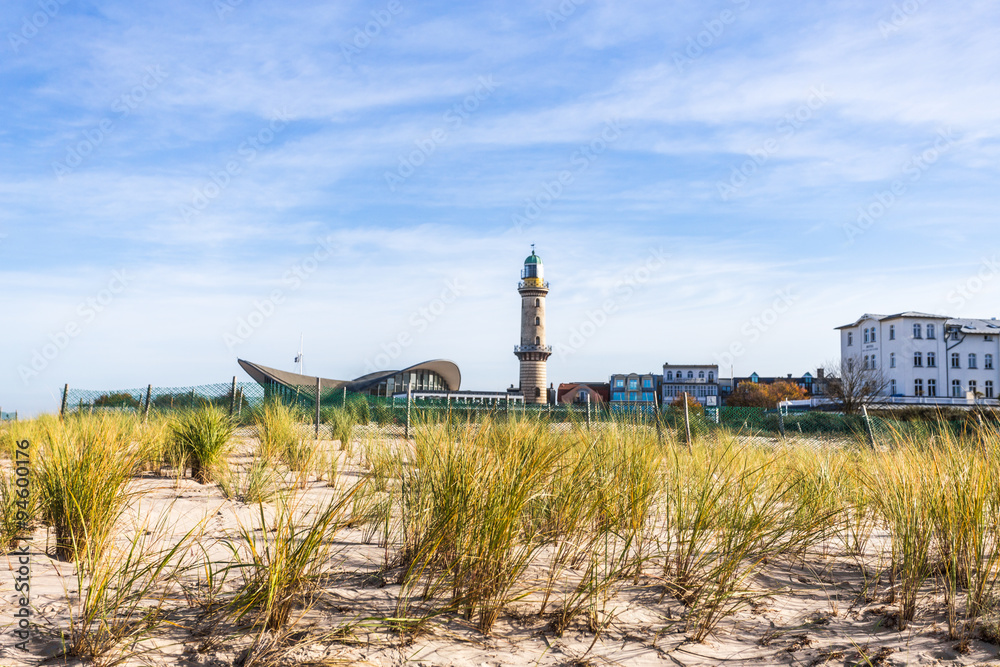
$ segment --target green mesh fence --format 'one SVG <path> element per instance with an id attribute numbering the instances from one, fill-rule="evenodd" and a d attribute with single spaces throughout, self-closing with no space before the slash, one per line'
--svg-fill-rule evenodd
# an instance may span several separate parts
<path id="1" fill-rule="evenodd" d="M 380 397 L 324 388 L 319 398 L 320 422 L 326 425 L 335 422 L 340 411 L 346 411 L 360 427 L 374 429 L 385 427 L 400 433 L 407 425 L 462 420 L 473 422 L 492 417 L 511 415 L 536 416 L 559 428 L 615 422 L 626 427 L 671 429 L 683 440 L 689 427 L 693 439 L 720 433 L 744 443 L 790 440 L 817 444 L 861 444 L 886 447 L 903 440 L 927 441 L 940 436 L 973 437 L 983 430 L 1000 431 L 1000 419 L 993 414 L 970 412 L 958 419 L 896 419 L 884 413 L 865 416 L 816 411 L 790 411 L 745 407 L 690 408 L 686 424 L 683 407 L 608 405 L 528 405 L 515 401 L 467 402 L 452 398 L 415 399 L 408 407 L 406 397 Z M 65 400 L 65 412 L 91 412 L 103 410 L 146 412 L 163 413 L 211 404 L 227 410 L 241 423 L 251 423 L 254 410 L 269 399 L 300 407 L 304 421 L 313 421 L 316 408 L 316 389 L 311 387 L 288 388 L 277 386 L 265 387 L 253 382 L 227 383 L 182 387 L 161 387 L 108 390 L 68 389 Z M 2 413 L 1 419 L 14 419 L 13 413 Z"/>

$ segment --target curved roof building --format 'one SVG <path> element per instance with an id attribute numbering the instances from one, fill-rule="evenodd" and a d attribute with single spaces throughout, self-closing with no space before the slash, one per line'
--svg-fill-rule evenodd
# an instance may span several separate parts
<path id="1" fill-rule="evenodd" d="M 318 378 L 323 391 L 345 388 L 349 391 L 378 396 L 391 396 L 405 391 L 458 392 L 461 384 L 461 374 L 457 364 L 447 360 L 430 360 L 399 370 L 377 371 L 352 380 L 337 380 L 304 375 L 263 366 L 249 361 L 238 359 L 239 365 L 257 382 L 267 389 L 280 387 L 286 389 L 306 388 L 315 389 Z"/>

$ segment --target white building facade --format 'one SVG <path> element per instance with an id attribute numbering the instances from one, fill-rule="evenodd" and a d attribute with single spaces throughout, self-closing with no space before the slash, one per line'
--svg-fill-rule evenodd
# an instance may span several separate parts
<path id="1" fill-rule="evenodd" d="M 880 370 L 888 381 L 884 396 L 888 402 L 945 405 L 1000 404 L 997 399 L 1000 388 L 1000 321 L 993 319 L 958 319 L 945 316 L 910 311 L 893 315 L 866 314 L 853 323 L 839 327 L 842 363 Z"/>
<path id="2" fill-rule="evenodd" d="M 719 388 L 718 365 L 673 365 L 666 362 L 663 366 L 662 387 L 662 401 L 664 405 L 669 405 L 679 396 L 686 393 L 706 407 L 718 407 L 720 403 L 719 398 L 720 393 Z"/>

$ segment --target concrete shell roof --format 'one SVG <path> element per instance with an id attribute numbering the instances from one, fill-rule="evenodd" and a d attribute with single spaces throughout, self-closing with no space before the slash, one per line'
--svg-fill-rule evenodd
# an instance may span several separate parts
<path id="1" fill-rule="evenodd" d="M 449 391 L 459 391 L 461 380 L 460 370 L 454 362 L 439 359 L 424 362 L 399 370 L 388 370 L 371 373 L 351 381 L 319 378 L 322 390 L 339 389 L 346 386 L 348 390 L 357 391 L 377 383 L 382 379 L 400 373 L 421 370 L 429 370 L 439 374 L 443 379 Z M 263 366 L 246 360 L 238 359 L 238 363 L 256 382 L 263 384 L 274 382 L 289 387 L 302 387 L 315 388 L 317 377 L 304 375 Z"/>

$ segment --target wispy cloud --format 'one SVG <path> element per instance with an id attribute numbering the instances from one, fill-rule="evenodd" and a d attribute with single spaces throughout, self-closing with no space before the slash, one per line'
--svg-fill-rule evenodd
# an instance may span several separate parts
<path id="1" fill-rule="evenodd" d="M 665 360 L 706 361 L 790 284 L 800 296 L 795 307 L 739 358 L 746 371 L 799 373 L 832 357 L 836 346 L 830 328 L 869 310 L 927 309 L 927 294 L 948 294 L 982 259 L 971 251 L 994 244 L 1000 135 L 996 9 L 984 0 L 964 4 L 962 12 L 931 3 L 896 18 L 893 3 L 766 4 L 741 0 L 675 4 L 549 1 L 430 7 L 398 0 L 390 16 L 387 2 L 230 3 L 224 14 L 200 0 L 155 7 L 115 0 L 97 6 L 68 2 L 33 36 L 0 57 L 0 201 L 2 308 L 16 325 L 0 328 L 0 346 L 12 353 L 0 370 L 0 403 L 28 412 L 47 406 L 63 381 L 92 386 L 215 381 L 237 371 L 222 338 L 322 238 L 338 248 L 241 346 L 239 354 L 280 366 L 305 331 L 313 368 L 342 378 L 363 372 L 363 365 L 455 276 L 468 287 L 426 335 L 414 338 L 405 355 L 455 357 L 469 387 L 498 388 L 516 380 L 517 272 L 530 243 L 537 243 L 553 284 L 548 318 L 552 335 L 567 335 L 649 249 L 662 247 L 669 259 L 573 357 L 551 362 L 553 380 L 597 378 L 622 369 L 654 369 Z M 72 317 L 76 305 L 121 266 L 136 273 L 128 291 L 51 362 L 37 388 L 22 389 L 15 365 Z M 844 242 L 844 226 L 896 180 L 942 129 L 954 132 L 954 142 L 852 246 Z M 442 124 L 443 114 L 473 92 L 480 76 L 500 84 L 395 191 L 387 188 L 384 175 Z M 626 128 L 523 228 L 513 229 L 510 217 L 537 199 L 610 120 Z M 717 186 L 775 137 L 780 140 L 732 196 L 721 200 Z M 32 0 L 16 0 L 0 8 L 0 25 L 15 36 L 39 6 Z M 278 113 L 288 122 L 248 160 L 239 149 Z M 819 89 L 830 97 L 790 133 L 782 126 Z M 369 44 L 347 59 L 344 49 L 373 20 Z M 219 191 L 194 215 L 182 207 L 214 185 Z M 55 169 L 75 150 L 89 153 L 60 178 Z M 989 303 L 991 284 L 968 308 Z M 142 83 L 150 70 L 164 73 L 152 86 Z"/>

